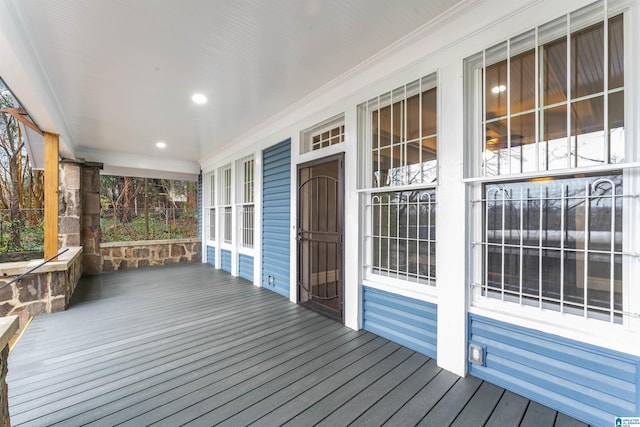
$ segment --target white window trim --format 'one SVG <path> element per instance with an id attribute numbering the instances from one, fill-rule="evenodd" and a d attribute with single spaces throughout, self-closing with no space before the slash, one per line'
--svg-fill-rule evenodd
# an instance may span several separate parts
<path id="1" fill-rule="evenodd" d="M 254 154 L 250 154 L 235 161 L 236 168 L 235 179 L 235 188 L 234 213 L 237 230 L 235 230 L 238 238 L 234 240 L 237 253 L 252 256 L 256 255 L 256 241 L 255 237 L 256 225 L 256 179 L 256 163 Z M 244 246 L 243 241 L 243 211 L 245 206 L 252 206 L 254 211 L 253 214 L 253 237 L 252 235 L 253 247 Z M 252 165 L 253 169 L 252 174 L 252 201 L 248 203 L 245 199 L 245 172 L 244 167 L 247 161 L 252 161 Z"/>
<path id="2" fill-rule="evenodd" d="M 437 277 L 428 284 L 415 281 L 410 281 L 374 273 L 370 261 L 373 255 L 373 242 L 371 238 L 372 222 L 372 215 L 368 213 L 367 203 L 372 193 L 397 192 L 412 190 L 427 190 L 434 189 L 436 193 L 436 203 L 433 209 L 437 209 L 438 179 L 432 183 L 372 187 L 372 141 L 371 118 L 368 113 L 363 123 L 358 123 L 358 141 L 360 146 L 359 151 L 362 157 L 360 165 L 360 188 L 356 192 L 361 195 L 361 201 L 365 215 L 361 234 L 363 238 L 363 265 L 362 270 L 363 282 L 365 286 L 436 304 L 438 296 L 437 287 Z M 421 93 L 432 88 L 437 88 L 436 104 L 437 112 L 437 130 L 436 134 L 437 150 L 440 143 L 440 133 L 441 119 L 440 115 L 441 95 L 439 80 L 439 73 L 433 72 L 426 75 L 422 75 L 404 84 L 406 101 L 406 85 L 418 80 L 421 82 L 417 93 Z M 393 96 L 390 94 L 388 104 L 379 103 L 378 108 L 382 108 L 393 103 Z M 422 88 L 422 80 L 427 80 L 430 87 Z M 436 237 L 438 234 L 438 222 L 436 213 Z M 436 173 L 439 178 L 440 168 L 438 163 Z M 370 99 L 358 105 L 368 105 Z M 383 92 L 392 94 L 396 89 Z M 437 246 L 437 241 L 432 244 Z"/>
<path id="3" fill-rule="evenodd" d="M 477 109 L 480 103 L 478 93 L 474 94 L 475 114 L 467 119 L 466 125 L 471 131 L 466 134 L 470 137 L 465 162 L 465 176 L 462 180 L 470 189 L 467 204 L 472 208 L 469 241 L 472 265 L 469 274 L 469 313 L 480 315 L 599 346 L 640 355 L 640 346 L 633 345 L 621 350 L 619 342 L 637 342 L 640 331 L 640 289 L 632 283 L 634 278 L 640 277 L 640 224 L 632 220 L 629 205 L 634 202 L 634 213 L 640 212 L 640 202 L 636 198 L 623 206 L 623 233 L 626 237 L 622 251 L 631 254 L 625 257 L 634 259 L 623 263 L 623 311 L 633 314 L 624 317 L 624 322 L 620 324 L 538 308 L 481 296 L 479 287 L 473 287 L 473 283 L 481 283 L 483 272 L 483 251 L 471 242 L 482 240 L 482 204 L 472 202 L 482 198 L 482 188 L 484 183 L 512 181 L 538 177 L 556 177 L 587 173 L 623 172 L 624 194 L 640 194 L 640 162 L 633 141 L 640 123 L 635 119 L 634 100 L 638 93 L 637 74 L 632 66 L 637 59 L 635 42 L 637 38 L 631 29 L 637 20 L 625 9 L 607 10 L 606 20 L 620 13 L 624 14 L 625 102 L 625 163 L 521 173 L 497 176 L 482 176 L 479 140 L 484 133 Z M 475 87 L 481 84 L 476 77 Z"/>
<path id="4" fill-rule="evenodd" d="M 233 203 L 234 199 L 234 181 L 233 177 L 234 167 L 234 161 L 219 168 L 219 190 L 217 196 L 218 202 L 217 206 L 218 230 L 217 234 L 220 248 L 226 250 L 233 252 L 235 239 L 235 217 L 235 211 Z M 231 207 L 231 241 L 227 242 L 225 238 L 226 228 L 226 209 Z M 230 189 L 229 200 L 225 200 L 226 198 L 227 185 L 225 174 L 228 169 L 230 171 L 229 182 Z"/>
<path id="5" fill-rule="evenodd" d="M 218 226 L 217 217 L 218 212 L 216 204 L 215 196 L 217 193 L 215 187 L 217 183 L 216 175 L 216 169 L 203 175 L 203 222 L 203 241 L 205 241 L 207 246 L 217 247 Z M 211 239 L 210 230 L 211 223 L 210 212 L 211 209 L 215 209 L 214 225 L 216 226 L 216 234 L 213 239 Z"/>

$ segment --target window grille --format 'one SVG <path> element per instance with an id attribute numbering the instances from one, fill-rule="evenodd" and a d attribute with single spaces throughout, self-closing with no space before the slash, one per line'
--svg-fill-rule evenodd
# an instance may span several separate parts
<path id="1" fill-rule="evenodd" d="M 240 243 L 243 248 L 253 248 L 254 244 L 254 171 L 255 162 L 253 155 L 249 155 L 237 161 L 238 179 L 238 186 L 239 190 L 238 199 L 238 208 L 240 236 Z"/>
<path id="2" fill-rule="evenodd" d="M 226 206 L 224 209 L 224 242 L 231 245 L 232 241 L 232 207 Z"/>
<path id="3" fill-rule="evenodd" d="M 312 136 L 312 142 L 311 149 L 316 150 L 340 143 L 344 141 L 344 125 L 341 125 L 326 131 L 317 134 Z"/>
<path id="4" fill-rule="evenodd" d="M 215 178 L 215 172 L 211 172 L 213 173 L 210 176 L 210 206 L 215 206 L 216 204 L 216 200 L 215 195 L 216 197 Z"/>
<path id="5" fill-rule="evenodd" d="M 600 1 L 502 43 L 465 60 L 468 137 L 471 141 L 466 171 L 477 177 L 471 181 L 474 191 L 474 216 L 481 219 L 482 228 L 475 233 L 474 260 L 481 268 L 476 267 L 472 283 L 474 299 L 487 298 L 615 323 L 624 323 L 625 315 L 632 315 L 625 300 L 625 270 L 640 260 L 624 249 L 636 244 L 627 240 L 624 228 L 638 211 L 637 197 L 622 190 L 639 186 L 637 175 L 626 172 L 633 164 L 628 162 L 624 118 L 624 46 L 623 15 L 609 6 L 616 2 Z"/>
<path id="6" fill-rule="evenodd" d="M 244 205 L 242 208 L 242 246 L 246 248 L 253 248 L 254 244 L 254 205 Z"/>
<path id="7" fill-rule="evenodd" d="M 215 207 L 211 207 L 213 208 L 209 208 L 209 240 L 213 242 L 216 238 L 216 211 Z"/>
<path id="8" fill-rule="evenodd" d="M 223 215 L 222 219 L 223 239 L 224 243 L 231 244 L 233 240 L 232 233 L 232 214 L 232 176 L 231 165 L 230 164 L 221 168 L 221 193 L 222 198 L 221 202 Z"/>
<path id="9" fill-rule="evenodd" d="M 601 165 L 613 165 L 625 162 L 623 19 L 620 15 L 589 25 L 599 11 L 605 10 L 601 1 L 584 10 L 559 19 L 490 48 L 468 61 L 481 70 L 482 90 L 482 176 L 497 176 Z"/>
<path id="10" fill-rule="evenodd" d="M 368 266 L 373 273 L 402 280 L 427 284 L 434 284 L 435 276 L 435 189 L 423 190 L 377 193 L 371 195 L 370 203 L 367 207 L 372 218 L 372 233 L 368 237 L 372 245 L 372 260 Z"/>
<path id="11" fill-rule="evenodd" d="M 436 74 L 415 81 L 363 103 L 359 107 L 360 127 L 365 130 L 364 149 L 369 153 L 368 182 L 371 188 L 365 191 L 369 194 L 366 204 L 367 215 L 370 225 L 366 235 L 368 251 L 367 270 L 371 274 L 424 284 L 435 285 L 435 219 L 437 167 L 437 97 Z"/>
<path id="12" fill-rule="evenodd" d="M 623 206 L 623 177 L 619 174 L 601 177 L 575 177 L 541 181 L 523 181 L 504 184 L 485 184 L 481 201 L 484 214 L 484 239 L 479 243 L 484 254 L 482 294 L 521 304 L 618 323 L 622 322 L 622 264 L 624 255 L 622 242 Z"/>

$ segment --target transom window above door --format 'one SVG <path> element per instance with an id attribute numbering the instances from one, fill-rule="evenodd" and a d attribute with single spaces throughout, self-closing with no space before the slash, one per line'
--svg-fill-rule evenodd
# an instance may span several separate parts
<path id="1" fill-rule="evenodd" d="M 345 126 L 344 115 L 341 115 L 331 118 L 301 132 L 300 145 L 300 152 L 305 153 L 318 150 L 339 144 L 344 142 L 345 138 Z"/>

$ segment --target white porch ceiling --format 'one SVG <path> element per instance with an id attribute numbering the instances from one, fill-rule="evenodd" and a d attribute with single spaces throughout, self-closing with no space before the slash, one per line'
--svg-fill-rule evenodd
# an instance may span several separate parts
<path id="1" fill-rule="evenodd" d="M 1 35 L 14 47 L 22 47 L 15 54 L 19 67 L 0 62 L 0 74 L 43 130 L 60 133 L 67 154 L 105 163 L 106 169 L 139 170 L 141 176 L 151 169 L 176 173 L 197 173 L 199 160 L 326 84 L 454 6 L 459 0 L 140 0 L 4 0 Z M 203 106 L 194 105 L 189 98 L 196 92 L 204 93 L 210 102 Z M 162 150 L 155 147 L 156 141 L 164 141 L 168 146 Z M 7 22 L 14 27 L 5 29 Z"/>

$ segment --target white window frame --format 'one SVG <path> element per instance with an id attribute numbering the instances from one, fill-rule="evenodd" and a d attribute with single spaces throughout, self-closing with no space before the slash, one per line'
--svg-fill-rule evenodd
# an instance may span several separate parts
<path id="1" fill-rule="evenodd" d="M 631 282 L 640 275 L 640 225 L 632 219 L 640 214 L 640 200 L 637 196 L 640 190 L 640 170 L 639 153 L 633 145 L 633 136 L 638 130 L 633 128 L 638 122 L 634 120 L 633 99 L 637 89 L 632 82 L 636 75 L 631 64 L 635 61 L 631 33 L 631 15 L 615 0 L 605 0 L 602 4 L 602 16 L 582 24 L 582 28 L 604 21 L 605 45 L 605 55 L 607 54 L 608 19 L 622 13 L 624 22 L 624 87 L 625 159 L 624 163 L 577 167 L 573 164 L 565 169 L 551 170 L 542 170 L 495 176 L 487 176 L 482 166 L 482 149 L 485 141 L 481 91 L 484 90 L 484 73 L 475 73 L 471 76 L 467 69 L 465 78 L 472 80 L 473 93 L 466 92 L 467 153 L 465 160 L 465 181 L 470 187 L 470 204 L 472 211 L 472 229 L 470 241 L 472 264 L 469 274 L 470 294 L 469 311 L 491 316 L 497 319 L 512 322 L 516 320 L 523 326 L 536 328 L 611 348 L 615 348 L 620 339 L 629 339 L 630 335 L 640 333 L 640 289 Z M 622 323 L 618 323 L 564 313 L 483 296 L 482 291 L 484 269 L 483 240 L 483 185 L 489 183 L 519 181 L 533 178 L 568 177 L 578 174 L 597 174 L 601 176 L 621 172 L 623 177 L 623 254 L 622 278 L 623 318 Z M 580 28 L 570 28 L 572 12 L 566 15 L 569 23 L 566 34 L 569 36 Z M 605 92 L 607 93 L 608 62 L 605 56 Z M 540 111 L 538 82 L 536 84 L 536 111 Z M 567 139 L 571 138 L 569 116 L 567 122 Z M 538 48 L 540 44 L 536 38 L 536 57 L 539 58 Z M 605 111 L 605 132 L 608 132 L 607 115 Z M 567 91 L 570 91 L 571 80 L 567 79 Z M 583 12 L 592 5 L 572 13 Z M 536 132 L 540 129 L 536 118 Z M 482 69 L 491 64 L 482 63 Z M 566 68 L 571 69 L 570 61 Z"/>
<path id="2" fill-rule="evenodd" d="M 203 192 L 205 201 L 204 206 L 205 230 L 203 232 L 205 240 L 209 246 L 216 246 L 216 232 L 218 231 L 217 224 L 216 193 L 216 176 L 215 171 L 205 174 L 203 178 L 204 184 Z M 212 226 L 214 232 L 211 233 Z"/>
<path id="3" fill-rule="evenodd" d="M 233 204 L 234 194 L 233 190 L 234 182 L 231 163 L 222 166 L 219 170 L 219 187 L 217 216 L 219 220 L 218 234 L 221 247 L 227 250 L 232 250 L 234 241 L 233 238 Z"/>
<path id="4" fill-rule="evenodd" d="M 235 207 L 237 214 L 237 228 L 238 238 L 237 247 L 239 253 L 254 255 L 256 240 L 255 236 L 256 228 L 255 195 L 255 175 L 256 169 L 254 155 L 251 154 L 236 161 L 236 202 Z M 252 220 L 251 228 L 246 227 L 246 220 Z M 247 171 L 247 165 L 250 165 L 251 170 Z"/>
<path id="5" fill-rule="evenodd" d="M 407 87 L 418 82 L 417 92 L 422 100 L 422 93 L 431 89 L 436 88 L 436 135 L 419 135 L 418 140 L 432 136 L 436 138 L 436 144 L 439 144 L 440 114 L 440 93 L 437 73 L 433 73 L 412 81 L 407 84 L 358 105 L 358 133 L 361 177 L 360 182 L 362 188 L 357 191 L 362 195 L 362 201 L 365 213 L 364 217 L 362 234 L 364 238 L 363 283 L 368 286 L 436 303 L 437 299 L 436 281 L 435 277 L 426 282 L 413 279 L 406 280 L 407 273 L 399 273 L 406 278 L 393 277 L 391 273 L 377 273 L 373 265 L 373 211 L 372 201 L 376 193 L 400 192 L 422 190 L 434 192 L 437 200 L 437 176 L 439 172 L 436 162 L 435 171 L 436 179 L 431 183 L 409 184 L 394 184 L 386 186 L 374 186 L 372 166 L 373 157 L 372 136 L 372 112 L 399 101 L 395 97 L 399 90 L 405 92 L 401 97 L 404 102 L 403 142 L 405 148 L 407 143 L 406 126 L 406 99 L 413 95 L 407 96 Z M 435 216 L 436 201 L 428 203 Z M 422 131 L 422 114 L 420 114 L 420 134 Z M 435 248 L 436 241 L 428 242 Z M 388 102 L 381 101 L 388 95 Z M 435 266 L 435 259 L 428 264 Z M 406 155 L 404 162 L 406 168 Z"/>

